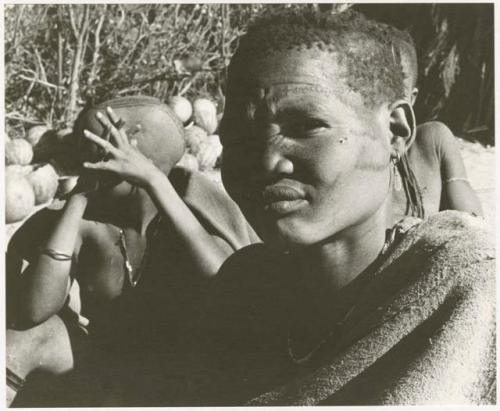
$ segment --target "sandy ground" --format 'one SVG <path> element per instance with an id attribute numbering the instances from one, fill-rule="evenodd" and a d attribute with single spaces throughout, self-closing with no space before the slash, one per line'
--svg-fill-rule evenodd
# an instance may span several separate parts
<path id="1" fill-rule="evenodd" d="M 477 193 L 482 204 L 484 214 L 488 222 L 494 227 L 495 223 L 495 192 L 496 180 L 495 157 L 495 147 L 485 147 L 478 143 L 472 143 L 458 138 L 460 147 L 470 182 Z"/>
<path id="2" fill-rule="evenodd" d="M 487 220 L 494 228 L 495 218 L 495 182 L 496 178 L 495 167 L 495 147 L 485 147 L 479 143 L 472 143 L 458 138 L 458 140 L 469 178 L 472 186 L 476 191 L 482 204 L 484 213 Z M 6 226 L 6 243 L 22 223 L 22 222 L 11 224 Z M 220 184 L 220 173 L 213 171 L 206 174 L 210 179 Z M 37 210 L 45 206 L 45 205 L 37 207 Z"/>

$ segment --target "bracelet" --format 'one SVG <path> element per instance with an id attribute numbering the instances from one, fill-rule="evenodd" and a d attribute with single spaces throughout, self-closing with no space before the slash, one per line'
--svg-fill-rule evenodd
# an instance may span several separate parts
<path id="1" fill-rule="evenodd" d="M 47 248 L 39 247 L 39 250 L 40 254 L 46 255 L 54 260 L 59 261 L 70 261 L 72 258 L 72 256 L 68 254 L 63 253 L 50 248 Z"/>
<path id="2" fill-rule="evenodd" d="M 468 179 L 466 178 L 454 177 L 456 178 L 452 178 L 445 180 L 445 184 L 457 181 L 461 181 L 465 182 L 470 183 Z"/>

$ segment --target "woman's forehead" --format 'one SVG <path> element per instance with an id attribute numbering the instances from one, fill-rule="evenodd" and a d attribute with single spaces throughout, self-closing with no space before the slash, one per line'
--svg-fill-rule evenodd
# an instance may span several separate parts
<path id="1" fill-rule="evenodd" d="M 307 49 L 294 49 L 279 52 L 249 61 L 246 69 L 237 74 L 238 79 L 245 82 L 254 87 L 266 87 L 273 84 L 296 82 L 296 83 L 313 84 L 328 84 L 331 80 L 336 78 L 341 79 L 345 72 L 345 68 L 337 62 L 337 53 L 326 51 Z"/>
<path id="2" fill-rule="evenodd" d="M 305 49 L 294 49 L 276 53 L 271 56 L 249 62 L 248 69 L 234 75 L 232 84 L 236 86 L 228 92 L 256 101 L 263 98 L 265 93 L 274 99 L 290 97 L 298 95 L 311 95 L 334 96 L 345 99 L 349 95 L 349 101 L 353 96 L 361 97 L 348 87 L 345 81 L 345 67 L 338 63 L 337 53 L 328 51 Z"/>
<path id="3" fill-rule="evenodd" d="M 264 101 L 276 103 L 286 101 L 296 101 L 301 99 L 306 103 L 310 102 L 310 100 L 337 100 L 343 91 L 343 86 L 337 86 L 334 84 L 319 84 L 303 83 L 294 81 L 271 84 L 267 87 L 259 88 L 255 88 L 252 93 L 252 101 Z"/>
<path id="4" fill-rule="evenodd" d="M 358 94 L 353 92 L 349 92 L 343 84 L 337 85 L 331 82 L 327 84 L 319 84 L 305 83 L 297 81 L 281 82 L 270 84 L 266 87 L 256 87 L 247 94 L 239 96 L 239 98 L 233 100 L 234 103 L 244 109 L 262 110 L 267 108 L 267 111 L 274 113 L 303 114 L 311 114 L 326 116 L 334 116 L 334 114 L 341 112 L 345 114 L 346 110 L 361 115 L 360 110 L 364 111 L 366 108 L 363 103 L 362 97 Z"/>
<path id="5" fill-rule="evenodd" d="M 314 84 L 292 82 L 294 83 L 283 83 L 275 84 L 265 88 L 256 89 L 252 98 L 248 99 L 244 104 L 266 112 L 277 114 L 298 115 L 317 115 L 325 117 L 333 116 L 334 114 L 348 110 L 354 111 L 352 105 L 346 103 L 343 99 L 338 96 L 343 94 L 329 86 L 325 86 Z"/>

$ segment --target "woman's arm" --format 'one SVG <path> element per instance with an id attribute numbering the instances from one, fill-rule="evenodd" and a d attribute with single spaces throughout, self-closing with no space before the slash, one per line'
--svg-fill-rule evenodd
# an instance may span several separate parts
<path id="1" fill-rule="evenodd" d="M 197 219 L 179 196 L 166 175 L 130 143 L 124 131 L 116 129 L 114 125 L 119 122 L 112 110 L 108 108 L 109 119 L 102 115 L 98 116 L 99 121 L 109 130 L 115 141 L 116 146 L 85 130 L 85 136 L 103 148 L 109 154 L 110 160 L 96 163 L 85 163 L 84 166 L 90 169 L 111 171 L 116 173 L 122 178 L 146 190 L 156 205 L 158 209 L 167 219 L 192 259 L 195 267 L 201 276 L 208 277 L 215 275 L 226 258 L 235 251 L 221 239 L 210 234 Z"/>
<path id="2" fill-rule="evenodd" d="M 445 125 L 440 123 L 435 123 L 436 142 L 440 145 L 439 154 L 442 184 L 443 184 L 440 210 L 446 210 L 448 209 L 469 212 L 481 216 L 483 215 L 482 207 L 478 198 L 468 179 L 464 163 L 455 137 Z"/>
<path id="3" fill-rule="evenodd" d="M 221 238 L 211 235 L 207 231 L 194 215 L 177 193 L 166 175 L 157 169 L 156 175 L 151 176 L 148 180 L 145 188 L 156 205 L 158 209 L 168 220 L 178 239 L 183 242 L 183 246 L 191 258 L 198 272 L 203 276 L 209 277 L 215 275 L 224 261 L 235 251 Z"/>
<path id="4" fill-rule="evenodd" d="M 80 231 L 80 223 L 87 204 L 87 197 L 83 194 L 75 194 L 69 198 L 60 217 L 47 241 L 37 250 L 38 254 L 22 275 L 22 280 L 19 294 L 20 300 L 18 318 L 19 322 L 30 325 L 39 324 L 58 312 L 64 306 L 71 284 L 70 275 L 75 251 L 79 248 L 81 240 Z"/>

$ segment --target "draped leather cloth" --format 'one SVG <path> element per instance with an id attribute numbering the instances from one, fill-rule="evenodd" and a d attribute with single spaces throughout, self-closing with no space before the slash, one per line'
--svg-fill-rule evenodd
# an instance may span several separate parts
<path id="1" fill-rule="evenodd" d="M 198 219 L 204 228 L 223 239 L 233 250 L 237 250 L 243 247 L 261 241 L 243 216 L 239 208 L 236 204 L 225 191 L 223 187 L 211 181 L 201 173 L 186 170 L 180 167 L 172 168 L 169 178 L 182 199 Z"/>
<path id="2" fill-rule="evenodd" d="M 204 323 L 206 335 L 204 351 L 208 356 L 207 368 L 199 373 L 207 387 L 199 397 L 201 403 L 213 405 L 356 405 L 401 404 L 489 404 L 495 402 L 495 273 L 493 237 L 485 228 L 481 219 L 454 210 L 438 214 L 410 228 L 388 252 L 383 262 L 368 280 L 360 293 L 358 303 L 340 333 L 334 334 L 308 363 L 300 365 L 292 362 L 286 351 L 286 339 L 289 315 L 283 307 L 293 305 L 297 295 L 288 291 L 290 267 L 271 256 L 263 245 L 254 245 L 235 253 L 226 263 L 213 285 L 214 291 Z"/>

